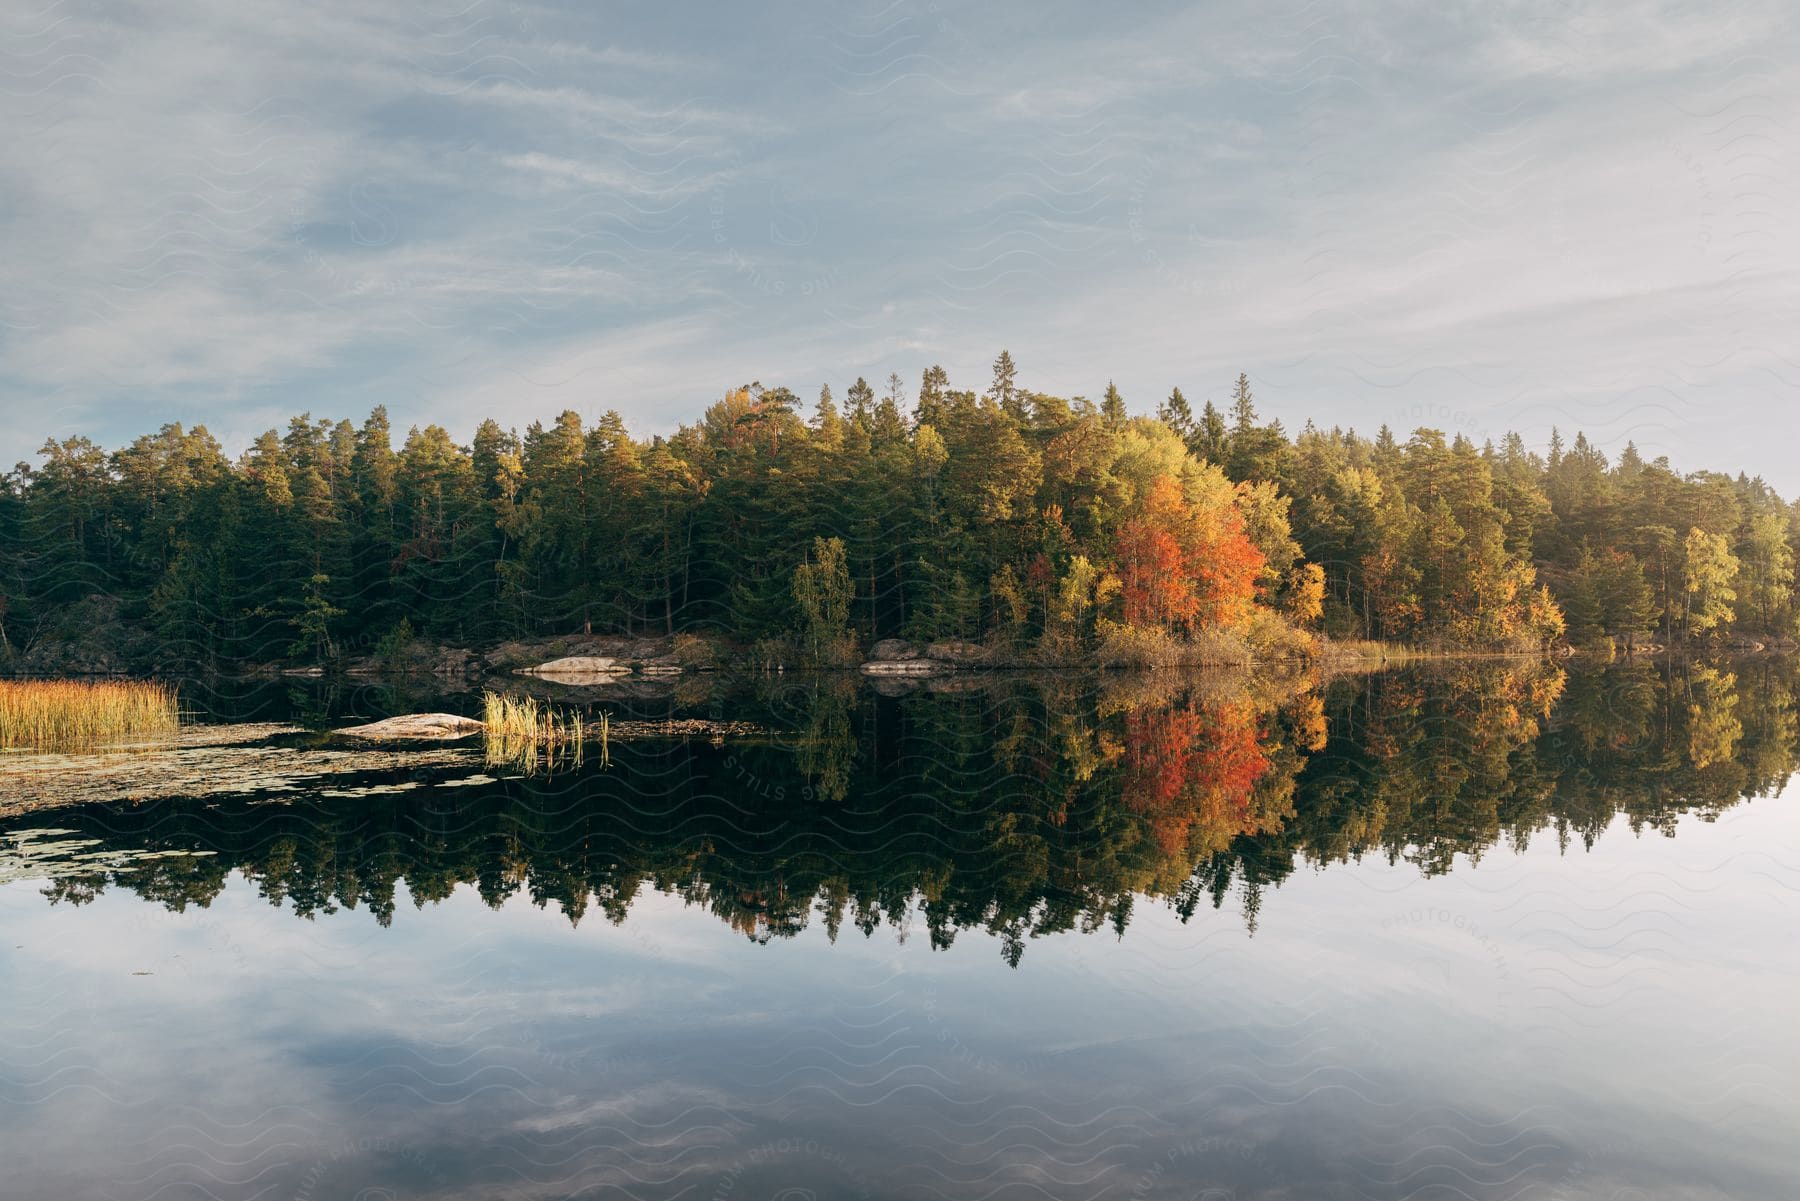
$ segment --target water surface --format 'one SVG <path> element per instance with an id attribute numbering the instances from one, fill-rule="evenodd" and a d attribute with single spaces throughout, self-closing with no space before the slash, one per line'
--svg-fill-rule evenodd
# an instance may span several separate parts
<path id="1" fill-rule="evenodd" d="M 1800 826 L 1781 791 L 1800 748 L 1792 665 L 1762 662 L 1568 671 L 1542 664 L 1478 664 L 1335 681 L 1202 679 L 1002 680 L 884 689 L 839 679 L 608 698 L 614 716 L 702 715 L 754 720 L 759 736 L 634 740 L 533 775 L 486 763 L 478 746 L 196 781 L 190 794 L 64 806 L 0 818 L 0 1148 L 15 1195 L 54 1197 L 810 1197 L 1729 1198 L 1794 1196 L 1799 961 L 1791 940 Z M 211 718 L 320 725 L 417 706 L 421 698 L 284 683 L 276 693 L 200 694 Z M 270 762 L 310 762 L 329 743 L 291 732 L 256 744 Z"/>

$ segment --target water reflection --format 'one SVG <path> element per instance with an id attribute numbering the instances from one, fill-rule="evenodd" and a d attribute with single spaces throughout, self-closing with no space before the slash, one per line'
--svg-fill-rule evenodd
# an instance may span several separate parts
<path id="1" fill-rule="evenodd" d="M 615 742 L 606 768 L 497 779 L 472 751 L 401 757 L 364 772 L 341 766 L 332 788 L 57 810 L 52 838 L 29 816 L 0 827 L 19 874 L 55 877 L 44 891 L 54 903 L 82 904 L 115 887 L 178 910 L 209 904 L 237 871 L 271 902 L 305 918 L 362 908 L 391 924 L 401 883 L 415 904 L 438 901 L 467 884 L 493 907 L 520 893 L 579 922 L 592 912 L 619 924 L 649 891 L 680 897 L 760 942 L 790 937 L 817 921 L 829 935 L 919 924 L 935 948 L 974 928 L 997 937 L 1004 960 L 1017 966 L 1031 939 L 1072 931 L 1124 930 L 1143 899 L 1168 905 L 1184 922 L 1203 906 L 1239 908 L 1254 931 L 1269 891 L 1297 869 L 1374 858 L 1413 864 L 1428 877 L 1539 837 L 1588 846 L 1622 813 L 1633 828 L 1670 830 L 1683 813 L 1711 814 L 1776 789 L 1795 765 L 1795 667 L 1781 659 L 1725 665 L 1632 663 L 1577 671 L 1531 660 L 1461 663 L 1335 680 L 1148 677 L 1091 680 L 998 680 L 884 697 L 846 679 L 766 686 L 755 697 L 708 698 L 712 713 L 754 714 L 779 736 L 744 740 L 694 738 Z"/>
<path id="2" fill-rule="evenodd" d="M 255 740 L 257 769 L 214 774 L 194 796 L 19 813 L 0 824 L 13 884 L 0 886 L 0 1138 L 9 1195 L 57 1197 L 386 1198 L 980 1198 L 1731 1199 L 1796 1195 L 1793 905 L 1800 827 L 1779 804 L 1741 802 L 1778 790 L 1795 757 L 1794 668 L 1758 662 L 1587 670 L 1493 661 L 1345 679 L 1004 680 L 879 690 L 842 680 L 607 699 L 622 718 L 727 717 L 773 734 L 614 741 L 610 764 L 535 776 L 485 766 L 480 747 L 357 755 L 304 734 Z M 367 696 L 306 696 L 318 726 L 369 713 Z M 220 713 L 290 720 L 277 704 Z"/>

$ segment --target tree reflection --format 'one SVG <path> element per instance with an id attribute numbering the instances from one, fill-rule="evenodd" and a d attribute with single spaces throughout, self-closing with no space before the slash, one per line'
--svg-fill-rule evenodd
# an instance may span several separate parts
<path id="1" fill-rule="evenodd" d="M 678 896 L 760 942 L 790 937 L 816 923 L 830 936 L 921 927 L 933 947 L 949 947 L 963 930 L 985 930 L 1016 965 L 1031 938 L 1073 931 L 1125 930 L 1141 897 L 1171 905 L 1183 919 L 1233 900 L 1254 930 L 1267 893 L 1301 865 L 1348 864 L 1369 855 L 1434 875 L 1549 831 L 1563 847 L 1590 844 L 1621 813 L 1633 828 L 1672 832 L 1681 814 L 1713 815 L 1745 798 L 1773 794 L 1795 767 L 1795 665 L 1771 658 L 1732 665 L 1627 663 L 1574 670 L 1534 661 L 1469 662 L 1323 681 L 1168 676 L 967 682 L 890 697 L 836 683 L 757 697 L 765 725 L 791 734 L 718 746 L 706 742 L 618 743 L 611 770 L 482 783 L 444 770 L 401 792 L 392 771 L 350 779 L 333 795 L 74 808 L 55 815 L 82 855 L 29 857 L 13 874 L 49 875 L 52 901 L 79 905 L 116 886 L 176 910 L 208 904 L 238 871 L 270 901 L 308 919 L 361 907 L 392 923 L 403 892 L 420 906 L 470 885 L 492 906 L 520 894 L 582 922 L 591 910 L 618 924 L 647 890 Z"/>

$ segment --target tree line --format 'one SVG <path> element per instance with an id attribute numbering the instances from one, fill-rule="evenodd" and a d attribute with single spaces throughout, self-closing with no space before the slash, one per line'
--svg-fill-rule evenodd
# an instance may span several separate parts
<path id="1" fill-rule="evenodd" d="M 396 435 L 381 407 L 359 425 L 299 415 L 231 460 L 208 430 L 172 424 L 110 452 L 81 436 L 45 442 L 39 461 L 0 476 L 0 656 L 54 634 L 86 597 L 104 596 L 153 641 L 160 663 L 326 662 L 405 636 L 469 646 L 542 633 L 713 634 L 780 643 L 818 661 L 838 661 L 881 638 L 968 639 L 1051 662 L 1089 655 L 1150 659 L 1211 638 L 1252 650 L 1305 650 L 1313 633 L 1442 647 L 1525 648 L 1561 639 L 1674 643 L 1743 634 L 1785 638 L 1795 633 L 1795 511 L 1758 478 L 1677 470 L 1628 446 L 1615 463 L 1580 435 L 1537 454 L 1511 433 L 1496 446 L 1421 428 L 1407 437 L 1263 421 L 1243 375 L 1224 409 L 1208 401 L 1197 415 L 1178 388 L 1149 416 L 1133 416 L 1111 383 L 1098 401 L 1029 391 L 1003 351 L 983 392 L 956 389 L 936 366 L 911 390 L 895 375 L 880 394 L 859 378 L 839 401 L 827 386 L 810 405 L 785 387 L 738 387 L 672 435 L 635 438 L 615 411 L 589 425 L 574 410 L 518 431 L 484 420 L 465 446 L 435 424 Z"/>

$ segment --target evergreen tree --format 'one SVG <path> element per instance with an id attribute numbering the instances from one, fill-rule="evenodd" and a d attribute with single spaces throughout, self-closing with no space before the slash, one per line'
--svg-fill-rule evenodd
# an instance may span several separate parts
<path id="1" fill-rule="evenodd" d="M 1179 387 L 1175 387 L 1159 408 L 1157 417 L 1185 442 L 1191 445 L 1195 430 L 1194 417 L 1188 402 Z"/>
<path id="2" fill-rule="evenodd" d="M 1123 426 L 1128 416 L 1124 400 L 1115 384 L 1109 379 L 1102 401 L 1101 415 L 1108 424 L 1116 428 Z"/>
<path id="3" fill-rule="evenodd" d="M 993 364 L 993 375 L 987 398 L 1005 414 L 1019 420 L 1024 420 L 1026 411 L 1023 397 L 1017 386 L 1015 365 L 1009 352 L 1003 349 Z"/>

